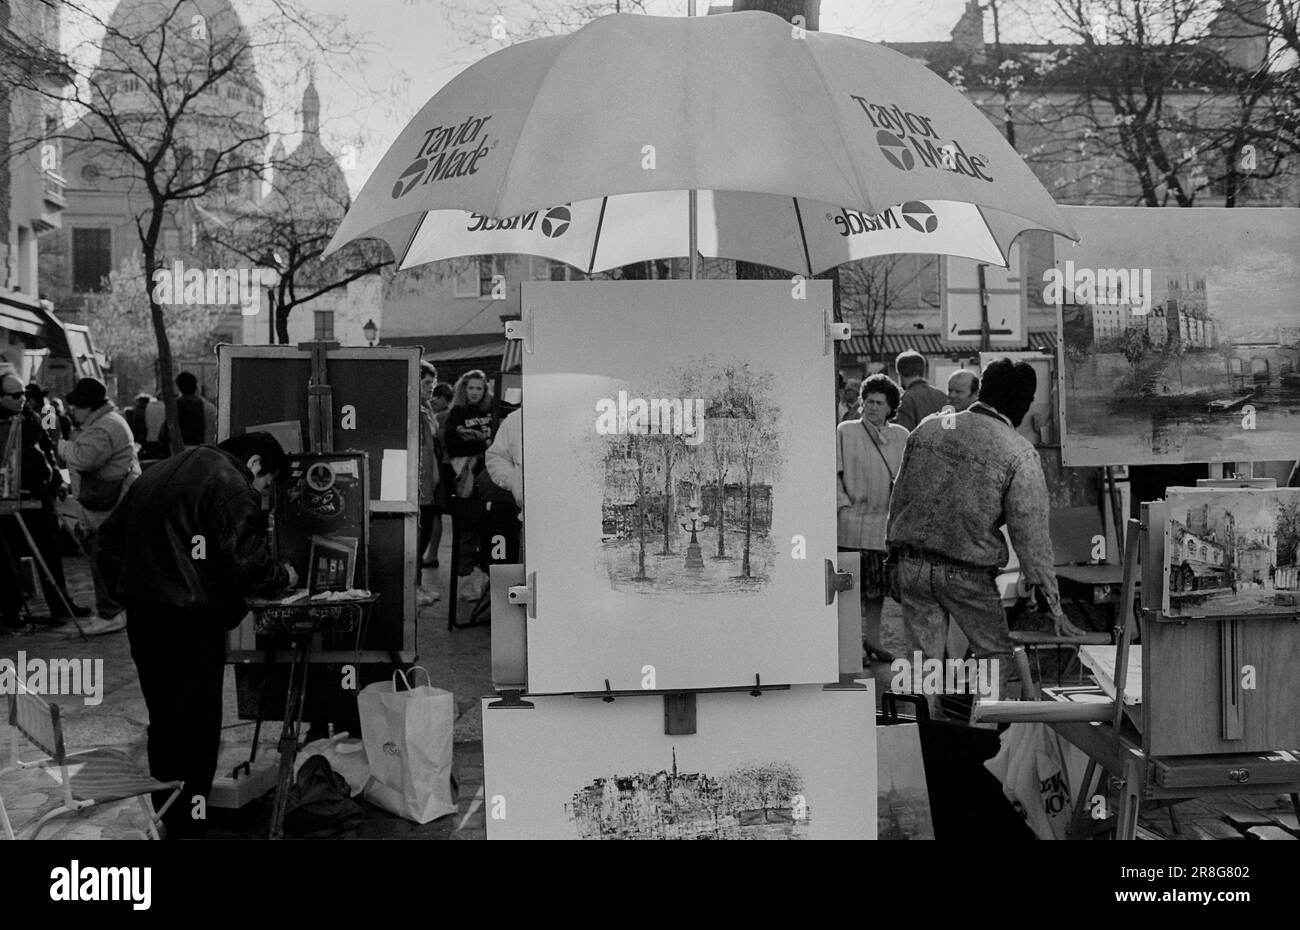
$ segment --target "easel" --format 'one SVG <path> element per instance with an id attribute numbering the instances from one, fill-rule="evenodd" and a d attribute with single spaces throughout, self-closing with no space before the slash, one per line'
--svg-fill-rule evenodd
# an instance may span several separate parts
<path id="1" fill-rule="evenodd" d="M 1164 533 L 1169 517 L 1168 503 L 1142 504 L 1143 520 L 1128 520 L 1122 607 L 1123 615 L 1117 642 L 1114 700 L 1103 704 L 1067 704 L 1055 702 L 979 702 L 972 719 L 994 722 L 1043 722 L 1086 754 L 1090 760 L 1076 798 L 1071 836 L 1079 836 L 1090 809 L 1093 778 L 1100 766 L 1121 794 L 1114 835 L 1120 839 L 1135 839 L 1139 814 L 1145 801 L 1170 801 L 1231 794 L 1287 793 L 1300 817 L 1300 758 L 1275 756 L 1260 744 L 1300 745 L 1300 737 L 1286 730 L 1297 726 L 1285 700 L 1260 699 L 1261 709 L 1244 722 L 1237 664 L 1243 654 L 1239 619 L 1191 620 L 1165 617 L 1159 606 L 1163 595 Z M 1205 676 L 1195 675 L 1196 660 L 1211 658 L 1203 647 L 1208 628 L 1189 625 L 1217 623 L 1220 645 L 1218 662 L 1222 686 L 1214 697 L 1220 713 L 1206 714 L 1205 702 L 1185 699 L 1194 692 L 1206 696 Z M 1134 609 L 1139 569 L 1142 575 L 1140 615 L 1145 623 L 1142 704 L 1136 708 L 1124 702 L 1131 644 L 1136 634 L 1138 613 Z M 1300 660 L 1300 628 L 1283 616 L 1277 629 L 1293 628 L 1291 648 Z M 1284 678 L 1269 695 L 1286 695 Z M 1268 622 L 1254 617 L 1247 622 L 1258 625 Z"/>
<path id="2" fill-rule="evenodd" d="M 3 448 L 0 452 L 0 465 L 6 470 L 6 496 L 0 499 L 0 519 L 12 517 L 18 526 L 24 542 L 36 564 L 63 606 L 65 613 L 72 621 L 82 640 L 86 639 L 85 634 L 65 593 L 43 556 L 22 516 L 23 511 L 39 510 L 44 506 L 40 501 L 28 499 L 24 500 L 22 496 L 21 468 L 22 454 L 21 443 L 22 423 L 21 416 L 14 416 L 5 424 Z M 9 549 L 8 544 L 0 537 L 0 542 L 16 583 L 20 576 L 18 558 Z M 27 611 L 25 597 L 22 610 Z M 28 612 L 28 622 L 33 623 Z M 11 490 L 13 496 L 7 496 Z"/>

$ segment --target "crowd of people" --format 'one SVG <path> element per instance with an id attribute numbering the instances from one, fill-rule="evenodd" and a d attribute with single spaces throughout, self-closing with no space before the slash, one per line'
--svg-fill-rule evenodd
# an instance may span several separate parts
<path id="1" fill-rule="evenodd" d="M 3 375 L 0 421 L 12 418 L 22 420 L 21 490 L 26 498 L 41 505 L 24 511 L 24 523 L 42 563 L 37 573 L 52 623 L 76 619 L 82 632 L 107 633 L 126 629 L 126 611 L 109 590 L 95 564 L 99 528 L 143 470 L 142 466 L 171 455 L 164 404 L 150 394 L 139 394 L 133 407 L 122 413 L 108 397 L 106 386 L 96 378 L 82 378 L 65 397 L 58 397 L 35 382 L 24 385 L 13 369 Z M 0 535 L 4 550 L 0 557 L 0 626 L 23 626 L 25 602 L 19 567 L 31 548 L 16 521 L 5 520 Z M 198 379 L 188 371 L 176 377 L 178 425 L 186 448 L 216 443 L 217 408 L 198 392 Z M 77 604 L 67 590 L 61 554 L 68 545 L 81 547 L 89 559 L 95 595 L 95 607 Z"/>
<path id="2" fill-rule="evenodd" d="M 962 369 L 950 375 L 945 393 L 928 384 L 926 358 L 910 350 L 895 358 L 898 383 L 882 372 L 859 382 L 842 380 L 837 394 L 837 543 L 840 550 L 860 553 L 863 650 L 871 661 L 892 662 L 895 658 L 883 647 L 881 625 L 887 596 L 901 606 L 901 626 L 909 657 L 918 651 L 926 658 L 943 659 L 949 620 L 956 623 L 978 654 L 1009 658 L 1014 651 L 995 578 L 1009 558 L 1004 526 L 1019 557 L 1024 583 L 1051 612 L 1058 635 L 1078 634 L 1061 609 L 1049 532 L 1049 498 L 1040 460 L 1034 445 L 1017 431 L 1034 399 L 1037 377 L 1032 365 L 1001 358 L 979 373 Z M 1005 678 L 1014 663 L 1001 662 Z"/>

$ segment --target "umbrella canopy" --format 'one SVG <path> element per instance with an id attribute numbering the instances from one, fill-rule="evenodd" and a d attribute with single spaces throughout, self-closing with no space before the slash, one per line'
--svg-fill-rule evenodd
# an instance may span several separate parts
<path id="1" fill-rule="evenodd" d="M 840 35 L 796 30 L 775 14 L 747 12 L 676 19 L 623 13 L 601 17 L 569 35 L 538 39 L 498 51 L 462 72 L 428 102 L 385 155 L 352 206 L 324 254 L 367 234 L 396 242 L 413 235 L 424 212 L 455 209 L 501 218 L 620 194 L 697 190 L 780 195 L 874 214 L 914 201 L 972 204 L 996 224 L 1000 215 L 1077 239 L 1073 229 L 1035 176 L 987 118 L 957 91 L 923 65 L 880 45 Z"/>
<path id="2" fill-rule="evenodd" d="M 811 276 L 846 262 L 891 253 L 949 254 L 1005 266 L 1008 244 L 1027 226 L 1022 219 L 995 214 L 990 222 L 980 208 L 966 203 L 911 201 L 874 214 L 776 195 L 700 191 L 698 209 L 698 251 L 704 256 L 756 262 Z M 541 209 L 501 220 L 461 210 L 430 210 L 419 219 L 413 234 L 401 229 L 389 241 L 402 269 L 453 257 L 503 253 L 538 255 L 569 264 L 589 274 L 648 259 L 680 257 L 689 253 L 687 191 L 672 191 L 622 195 Z"/>

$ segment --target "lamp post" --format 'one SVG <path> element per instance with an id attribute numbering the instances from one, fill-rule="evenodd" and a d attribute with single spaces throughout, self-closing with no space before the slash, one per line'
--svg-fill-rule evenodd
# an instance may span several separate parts
<path id="1" fill-rule="evenodd" d="M 260 283 L 267 291 L 268 323 L 268 344 L 273 345 L 277 344 L 276 335 L 276 319 L 274 295 L 274 290 L 280 283 L 283 266 L 283 260 L 279 253 L 268 249 L 257 262 L 260 270 Z"/>
<path id="2" fill-rule="evenodd" d="M 378 337 L 378 328 L 373 319 L 369 319 L 362 329 L 363 336 L 367 341 L 370 347 L 374 347 Z"/>
<path id="3" fill-rule="evenodd" d="M 691 569 L 704 569 L 701 549 L 698 539 L 698 532 L 700 525 L 708 522 L 708 516 L 701 516 L 699 504 L 692 503 L 688 508 L 687 520 L 680 523 L 684 530 L 690 530 L 690 538 L 685 559 L 685 567 Z"/>

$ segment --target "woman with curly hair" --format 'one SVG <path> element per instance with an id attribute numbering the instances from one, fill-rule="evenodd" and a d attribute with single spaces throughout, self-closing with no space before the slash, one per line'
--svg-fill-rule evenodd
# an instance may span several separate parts
<path id="1" fill-rule="evenodd" d="M 885 540 L 891 490 L 900 466 L 909 433 L 903 426 L 891 422 L 901 402 L 901 389 L 885 374 L 875 374 L 865 380 L 860 389 L 862 417 L 840 423 L 837 428 L 837 539 L 839 550 L 861 552 L 861 593 L 863 617 L 863 644 L 867 653 L 880 661 L 892 661 L 892 657 L 882 648 L 880 633 L 885 580 L 884 575 Z"/>
<path id="2" fill-rule="evenodd" d="M 455 383 L 451 407 L 443 424 L 442 439 L 455 481 L 454 487 L 448 489 L 458 498 L 454 506 L 460 532 L 460 550 L 457 555 L 457 574 L 462 577 L 470 575 L 473 571 L 478 544 L 478 525 L 473 515 L 474 508 L 467 505 L 474 488 L 474 476 L 482 469 L 483 457 L 491 440 L 491 403 L 486 375 L 482 370 L 472 370 L 462 375 Z"/>

